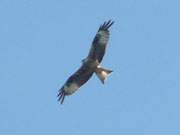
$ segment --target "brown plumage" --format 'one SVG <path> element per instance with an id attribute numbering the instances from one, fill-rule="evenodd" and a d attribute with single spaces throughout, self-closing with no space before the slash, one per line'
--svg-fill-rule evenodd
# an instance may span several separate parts
<path id="1" fill-rule="evenodd" d="M 72 75 L 70 76 L 66 82 L 59 91 L 58 95 L 58 99 L 61 103 L 62 104 L 64 102 L 65 96 L 73 94 L 76 91 L 84 84 L 90 79 L 94 72 L 96 74 L 103 84 L 104 84 L 104 81 L 107 77 L 112 71 L 112 70 L 105 69 L 100 66 L 100 64 L 103 58 L 106 51 L 107 44 L 109 39 L 109 29 L 113 24 L 114 22 L 110 20 L 108 22 L 104 22 L 99 28 L 97 33 L 92 43 L 92 45 L 89 53 L 87 57 L 87 58 L 84 59 L 83 58 L 81 67 Z"/>

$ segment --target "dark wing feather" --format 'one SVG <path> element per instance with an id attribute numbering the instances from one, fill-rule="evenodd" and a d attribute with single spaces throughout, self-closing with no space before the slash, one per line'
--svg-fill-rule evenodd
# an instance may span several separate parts
<path id="1" fill-rule="evenodd" d="M 86 65 L 84 64 L 82 64 L 82 65 L 74 74 L 70 76 L 66 83 L 73 83 L 71 82 L 75 83 L 80 87 L 81 86 L 89 80 L 92 75 L 94 71 Z"/>
<path id="2" fill-rule="evenodd" d="M 72 83 L 77 85 L 78 87 L 78 88 L 82 86 L 84 84 L 90 79 L 94 72 L 94 71 L 85 64 L 83 64 L 74 74 L 69 77 L 65 84 L 67 86 L 71 85 Z M 66 91 L 65 92 L 64 86 L 59 90 L 58 97 L 58 101 L 62 102 L 61 103 L 61 105 L 64 101 L 66 95 L 69 95 L 76 91 L 77 89 Z"/>
<path id="3" fill-rule="evenodd" d="M 99 64 L 101 62 L 105 53 L 107 44 L 109 39 L 109 29 L 113 24 L 114 22 L 110 20 L 108 22 L 104 22 L 104 24 L 102 24 L 99 28 L 97 33 L 92 43 L 92 44 L 88 57 L 89 58 L 96 60 L 98 60 Z"/>

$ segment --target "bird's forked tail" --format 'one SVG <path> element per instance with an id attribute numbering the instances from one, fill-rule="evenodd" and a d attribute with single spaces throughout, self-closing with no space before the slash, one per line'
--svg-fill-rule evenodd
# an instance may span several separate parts
<path id="1" fill-rule="evenodd" d="M 104 84 L 104 82 L 110 73 L 114 71 L 107 69 L 106 69 L 99 66 L 98 66 L 95 71 L 96 74 L 103 84 Z"/>

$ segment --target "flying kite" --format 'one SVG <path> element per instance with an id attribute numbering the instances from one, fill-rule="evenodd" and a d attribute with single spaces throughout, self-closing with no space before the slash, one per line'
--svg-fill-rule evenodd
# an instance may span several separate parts
<path id="1" fill-rule="evenodd" d="M 113 70 L 106 69 L 101 67 L 100 64 L 106 51 L 107 44 L 109 39 L 109 29 L 113 24 L 114 22 L 110 20 L 108 22 L 104 22 L 99 28 L 95 37 L 93 40 L 88 56 L 84 59 L 82 60 L 82 64 L 80 68 L 73 74 L 69 77 L 65 83 L 59 91 L 58 96 L 58 101 L 60 101 L 61 105 L 64 101 L 65 97 L 72 94 L 76 91 L 92 77 L 92 76 L 94 72 L 104 85 L 104 82 L 107 77 L 112 71 Z"/>

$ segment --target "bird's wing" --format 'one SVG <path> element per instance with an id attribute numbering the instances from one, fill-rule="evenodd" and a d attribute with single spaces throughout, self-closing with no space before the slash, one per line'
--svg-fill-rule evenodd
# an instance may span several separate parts
<path id="1" fill-rule="evenodd" d="M 89 80 L 92 75 L 94 71 L 86 65 L 85 64 L 81 64 L 83 65 L 72 75 L 71 75 L 67 81 L 67 83 L 71 83 L 71 82 L 75 83 L 80 87 L 81 86 Z"/>
<path id="2" fill-rule="evenodd" d="M 58 100 L 61 101 L 61 105 L 62 104 L 66 95 L 70 95 L 74 93 L 77 90 L 90 79 L 94 72 L 93 70 L 86 65 L 84 64 L 82 64 L 82 65 L 74 74 L 70 76 L 64 85 L 59 91 L 58 96 Z"/>
<path id="3" fill-rule="evenodd" d="M 109 38 L 109 29 L 113 24 L 114 22 L 110 20 L 108 22 L 104 22 L 104 24 L 102 24 L 99 28 L 97 33 L 94 39 L 93 40 L 92 45 L 90 51 L 88 55 L 88 58 L 95 59 L 93 60 L 98 60 L 99 64 L 101 62 L 105 53 L 106 48 Z"/>

